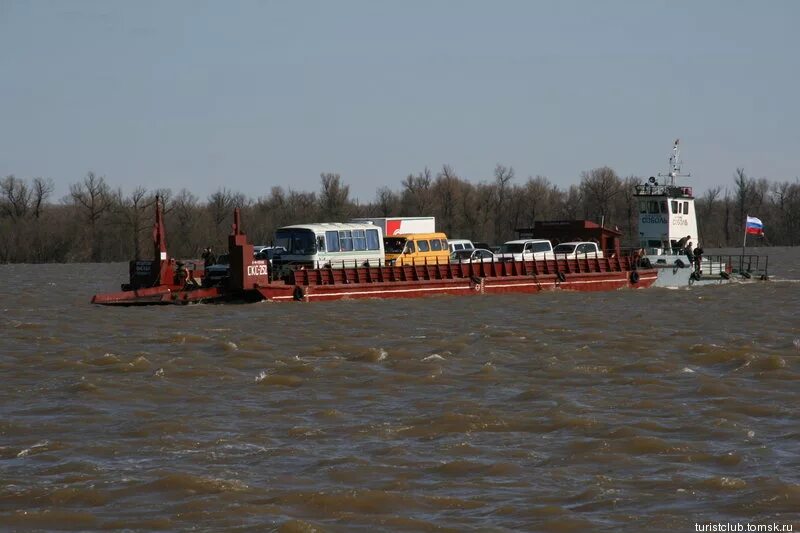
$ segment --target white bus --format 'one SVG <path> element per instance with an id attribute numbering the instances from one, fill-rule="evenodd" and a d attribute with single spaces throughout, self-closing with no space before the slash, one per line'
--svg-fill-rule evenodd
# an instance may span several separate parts
<path id="1" fill-rule="evenodd" d="M 273 265 L 295 265 L 315 268 L 328 267 L 337 268 L 359 266 L 378 266 L 384 264 L 384 244 L 381 229 L 372 224 L 356 223 L 318 223 L 287 226 L 276 230 L 274 245 L 287 249 L 273 259 Z"/>

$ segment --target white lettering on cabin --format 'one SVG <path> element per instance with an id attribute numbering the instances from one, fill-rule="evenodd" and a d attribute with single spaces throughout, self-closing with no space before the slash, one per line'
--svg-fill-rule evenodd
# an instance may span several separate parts
<path id="1" fill-rule="evenodd" d="M 248 265 L 247 270 L 247 276 L 256 276 L 267 275 L 268 273 L 267 269 L 267 265 L 263 264 L 258 264 L 254 265 Z"/>

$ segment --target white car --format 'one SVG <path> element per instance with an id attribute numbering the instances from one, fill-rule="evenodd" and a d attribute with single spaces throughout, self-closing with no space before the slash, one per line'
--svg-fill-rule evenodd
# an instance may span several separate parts
<path id="1" fill-rule="evenodd" d="M 474 250 L 475 248 L 474 244 L 470 240 L 464 239 L 448 239 L 448 243 L 449 247 L 451 253 L 456 251 L 469 250 Z"/>
<path id="2" fill-rule="evenodd" d="M 450 263 L 468 263 L 491 262 L 495 261 L 495 254 L 488 250 L 484 249 L 466 249 L 464 250 L 458 250 L 451 253 L 450 258 Z"/>
<path id="3" fill-rule="evenodd" d="M 554 259 L 553 250 L 552 246 L 549 240 L 539 239 L 528 239 L 526 240 L 517 240 L 509 241 L 503 244 L 496 255 L 498 260 L 503 261 L 525 261 Z"/>
<path id="4" fill-rule="evenodd" d="M 586 257 L 593 258 L 604 258 L 603 252 L 599 248 L 597 244 L 593 242 L 567 242 L 558 244 L 553 250 L 554 254 L 559 257 L 565 256 L 569 258 L 582 258 Z"/>

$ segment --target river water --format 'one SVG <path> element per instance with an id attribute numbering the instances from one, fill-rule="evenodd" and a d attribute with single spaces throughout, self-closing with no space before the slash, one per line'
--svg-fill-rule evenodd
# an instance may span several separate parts
<path id="1" fill-rule="evenodd" d="M 126 264 L 0 265 L 0 529 L 329 531 L 694 531 L 697 523 L 800 524 L 800 249 L 774 248 L 769 251 L 772 281 L 675 290 L 651 289 L 588 294 L 568 293 L 302 303 L 105 308 L 88 304 L 93 293 L 116 290 L 127 274 Z"/>

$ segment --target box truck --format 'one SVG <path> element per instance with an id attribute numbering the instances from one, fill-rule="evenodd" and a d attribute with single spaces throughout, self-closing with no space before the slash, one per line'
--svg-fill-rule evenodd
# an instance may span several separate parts
<path id="1" fill-rule="evenodd" d="M 381 228 L 384 236 L 389 237 L 394 235 L 398 235 L 416 233 L 433 233 L 436 231 L 435 226 L 435 217 L 391 217 L 369 218 L 360 218 L 352 219 L 351 222 L 358 223 L 370 223 Z"/>

